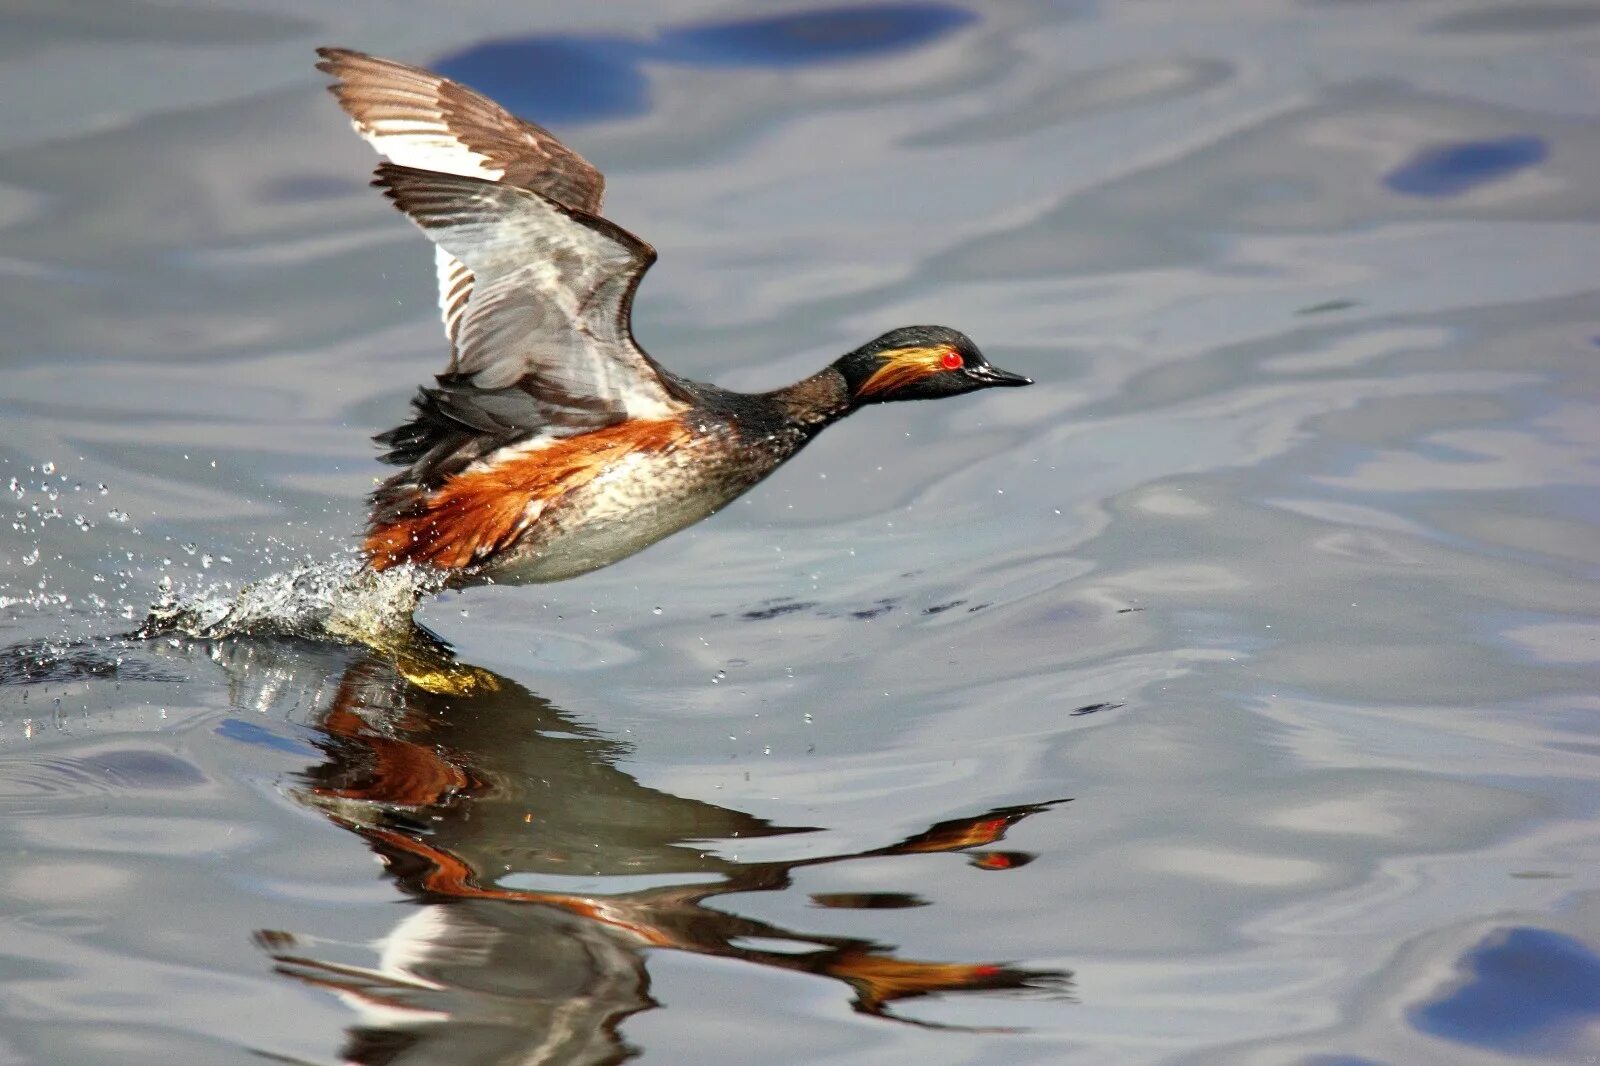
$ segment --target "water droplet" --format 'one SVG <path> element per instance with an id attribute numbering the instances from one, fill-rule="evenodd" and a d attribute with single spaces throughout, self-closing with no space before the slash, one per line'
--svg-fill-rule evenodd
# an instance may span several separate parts
<path id="1" fill-rule="evenodd" d="M 460 617 L 465 618 L 469 618 L 469 613 L 468 609 L 460 609 L 459 613 Z"/>
<path id="2" fill-rule="evenodd" d="M 653 607 L 652 613 L 658 616 L 663 614 L 663 608 L 659 606 Z"/>
<path id="3" fill-rule="evenodd" d="M 117 509 L 112 509 L 107 512 L 108 519 L 119 524 L 123 524 L 129 522 L 129 516 L 127 513 Z"/>
<path id="4" fill-rule="evenodd" d="M 22 561 L 24 565 L 31 566 L 35 565 L 39 561 L 40 553 L 36 547 L 34 550 L 22 556 Z"/>
<path id="5" fill-rule="evenodd" d="M 45 475 L 51 475 L 55 473 L 56 467 L 53 461 L 47 461 L 42 463 L 40 468 L 42 473 Z"/>
<path id="6" fill-rule="evenodd" d="M 188 542 L 181 546 L 183 551 L 187 554 L 192 556 L 196 554 L 197 550 L 197 545 L 193 542 Z"/>
<path id="7" fill-rule="evenodd" d="M 772 750 L 770 746 L 764 746 L 762 754 L 765 755 L 770 756 Z"/>
<path id="8" fill-rule="evenodd" d="M 98 483 L 98 491 L 101 496 L 107 495 L 110 491 L 108 485 L 104 483 Z"/>
<path id="9" fill-rule="evenodd" d="M 214 560 L 213 556 L 207 553 L 201 555 L 200 560 L 203 569 L 209 569 L 213 564 Z"/>

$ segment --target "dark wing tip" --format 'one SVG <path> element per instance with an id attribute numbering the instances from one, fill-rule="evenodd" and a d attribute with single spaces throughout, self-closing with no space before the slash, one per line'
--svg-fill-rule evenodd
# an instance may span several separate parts
<path id="1" fill-rule="evenodd" d="M 403 179 L 404 175 L 413 169 L 385 160 L 376 165 L 374 176 L 370 184 L 375 187 L 388 189 L 397 180 Z"/>
<path id="2" fill-rule="evenodd" d="M 343 91 L 356 87 L 363 82 L 387 82 L 399 77 L 420 75 L 435 82 L 441 81 L 437 75 L 391 60 L 381 58 L 357 50 L 331 46 L 320 46 L 315 51 L 322 60 L 315 65 L 315 69 L 336 79 L 328 88 L 343 99 Z"/>
<path id="3" fill-rule="evenodd" d="M 454 177 L 440 172 L 424 170 L 403 165 L 384 160 L 377 165 L 374 171 L 374 177 L 370 183 L 374 187 L 379 188 L 392 197 L 400 190 L 433 183 L 428 179 L 448 179 Z"/>
<path id="4" fill-rule="evenodd" d="M 371 186 L 380 190 L 401 211 L 416 218 L 414 211 L 419 194 L 438 187 L 430 179 L 446 177 L 435 172 L 423 171 L 385 161 L 376 166 Z"/>
<path id="5" fill-rule="evenodd" d="M 411 167 L 385 161 L 376 167 L 371 185 L 377 188 L 414 222 L 425 229 L 440 228 L 467 222 L 497 222 L 505 209 L 504 199 L 509 195 L 535 195 L 490 180 Z"/>
<path id="6" fill-rule="evenodd" d="M 382 190 L 393 199 L 414 192 L 428 189 L 442 191 L 465 191 L 498 184 L 488 180 L 411 167 L 385 160 L 376 165 L 371 185 Z"/>
<path id="7" fill-rule="evenodd" d="M 339 77 L 342 73 L 341 68 L 352 62 L 371 59 L 372 57 L 362 52 L 335 46 L 320 46 L 315 49 L 316 53 L 322 60 L 316 64 L 316 69 L 323 73 Z"/>

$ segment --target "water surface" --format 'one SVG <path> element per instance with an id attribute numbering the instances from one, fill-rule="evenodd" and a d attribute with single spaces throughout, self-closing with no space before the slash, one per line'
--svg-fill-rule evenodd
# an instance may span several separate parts
<path id="1" fill-rule="evenodd" d="M 0 15 L 0 95 L 16 104 L 0 132 L 1 420 L 0 654 L 0 1059 L 19 1062 L 792 1062 L 1471 1063 L 1580 1060 L 1597 1055 L 1600 583 L 1599 12 L 1589 5 L 1506 3 L 608 4 L 602 13 L 488 2 L 432 11 L 378 4 L 96 2 Z M 288 639 L 79 643 L 127 630 L 161 584 L 242 583 L 346 553 L 377 467 L 367 441 L 443 361 L 426 243 L 365 186 L 373 159 L 319 87 L 310 48 L 328 42 L 439 66 L 556 129 L 608 173 L 609 214 L 661 249 L 636 310 L 640 339 L 675 370 L 743 389 L 776 386 L 895 324 L 946 321 L 1039 385 L 851 418 L 727 512 L 615 567 L 566 584 L 443 596 L 421 618 L 453 645 L 372 652 Z"/>

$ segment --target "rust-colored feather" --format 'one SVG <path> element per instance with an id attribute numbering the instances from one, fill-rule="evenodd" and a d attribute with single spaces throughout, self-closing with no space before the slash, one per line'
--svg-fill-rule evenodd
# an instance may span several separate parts
<path id="1" fill-rule="evenodd" d="M 495 462 L 492 455 L 486 465 L 457 474 L 424 499 L 416 512 L 370 529 L 363 545 L 373 569 L 382 570 L 407 561 L 452 570 L 475 565 L 515 543 L 551 504 L 592 481 L 610 465 L 635 452 L 664 452 L 678 446 L 688 435 L 687 427 L 678 419 L 646 420 L 635 419 L 569 438 Z"/>
<path id="2" fill-rule="evenodd" d="M 1024 985 L 1026 976 L 1022 971 L 991 963 L 981 964 L 911 960 L 901 959 L 876 951 L 855 949 L 843 952 L 831 959 L 825 973 L 853 985 L 858 995 L 857 1009 L 868 1014 L 881 1014 L 890 1002 L 944 992 L 1014 988 Z"/>

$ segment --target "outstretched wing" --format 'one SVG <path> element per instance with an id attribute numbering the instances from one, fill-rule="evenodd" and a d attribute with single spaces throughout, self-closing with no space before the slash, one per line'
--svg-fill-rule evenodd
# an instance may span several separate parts
<path id="1" fill-rule="evenodd" d="M 640 278 L 656 257 L 652 247 L 607 220 L 570 208 L 538 193 L 498 182 L 382 163 L 375 183 L 439 246 L 465 264 L 477 279 L 460 322 L 456 358 L 446 378 L 462 379 L 479 393 L 522 392 L 542 409 L 539 422 L 524 428 L 586 429 L 630 418 L 669 418 L 683 407 L 670 393 L 659 367 L 637 346 L 631 331 L 631 304 Z"/>
<path id="2" fill-rule="evenodd" d="M 534 191 L 567 206 L 589 213 L 600 211 L 604 181 L 596 169 L 543 128 L 520 119 L 484 96 L 427 70 L 345 49 L 320 47 L 318 69 L 339 79 L 328 87 L 351 118 L 357 131 L 387 159 L 403 166 L 495 180 Z M 473 273 L 457 258 L 441 247 L 435 251 L 441 314 L 453 347 L 458 344 L 461 321 L 473 288 Z"/>

